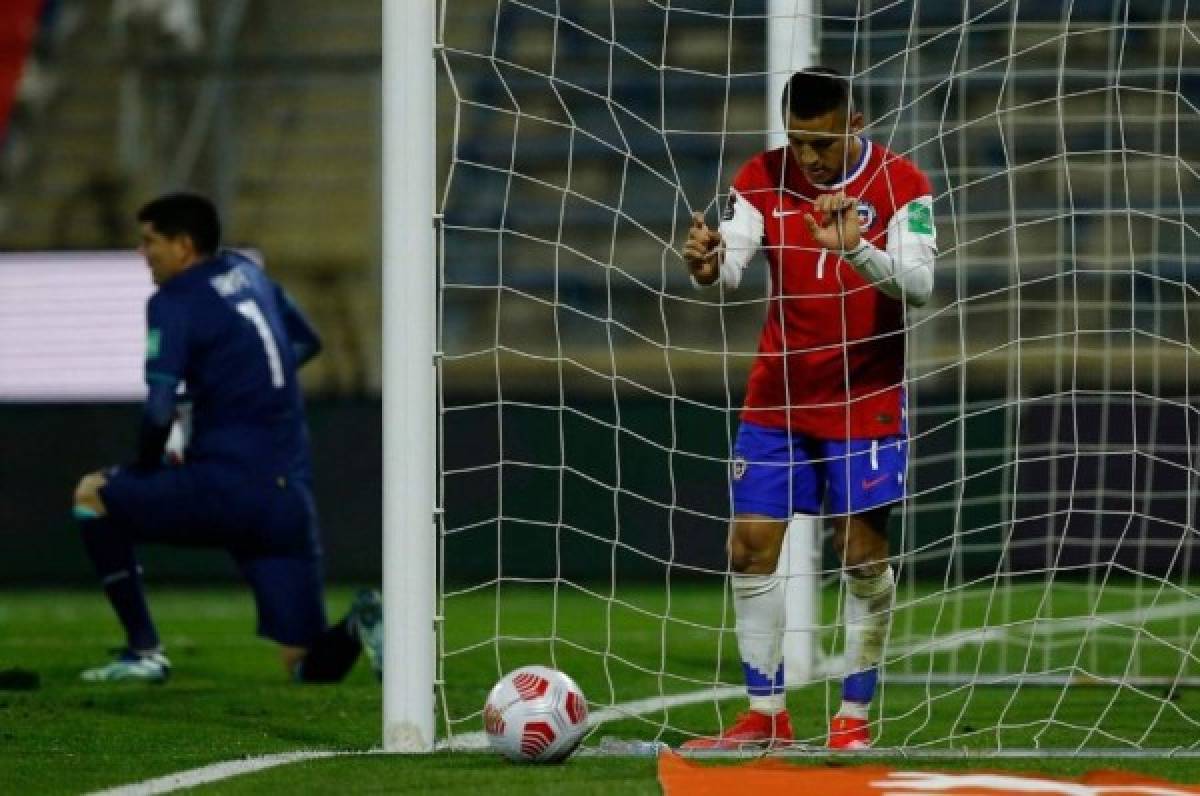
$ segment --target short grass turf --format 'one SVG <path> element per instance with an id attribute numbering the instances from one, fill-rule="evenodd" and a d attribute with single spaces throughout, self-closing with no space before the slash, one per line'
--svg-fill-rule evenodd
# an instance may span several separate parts
<path id="1" fill-rule="evenodd" d="M 246 589 L 235 587 L 196 590 L 151 589 L 151 602 L 175 669 L 166 686 L 84 684 L 78 671 L 101 662 L 121 636 L 100 593 L 91 591 L 0 591 L 0 669 L 20 667 L 38 672 L 42 684 L 36 691 L 0 691 L 0 793 L 75 793 L 138 781 L 225 760 L 302 749 L 369 751 L 380 744 L 380 689 L 364 662 L 339 686 L 300 687 L 286 681 L 271 645 L 253 636 L 253 604 Z M 659 694 L 684 694 L 706 683 L 735 683 L 739 677 L 732 626 L 731 609 L 720 590 L 687 583 L 670 589 L 643 584 L 620 589 L 505 587 L 474 590 L 445 600 L 444 686 L 439 692 L 439 733 L 479 731 L 478 709 L 498 673 L 525 663 L 552 663 L 573 674 L 595 709 Z M 1020 745 L 1110 747 L 1138 740 L 1151 747 L 1189 747 L 1200 739 L 1193 717 L 1200 716 L 1200 694 L 1184 689 L 1173 695 L 1099 687 L 936 687 L 892 685 L 883 691 L 884 739 L 892 745 L 971 748 Z M 366 755 L 298 763 L 205 786 L 204 792 L 399 792 L 580 793 L 657 791 L 653 759 L 576 757 L 561 767 L 513 766 L 487 753 L 441 753 L 422 757 Z M 1178 669 L 1179 652 L 1155 651 L 1144 635 L 1183 637 L 1197 630 L 1193 619 L 1174 617 L 1139 634 L 1102 633 L 1034 655 L 1026 667 L 1088 666 L 1094 642 L 1102 666 L 1118 672 L 1136 657 L 1141 672 Z M 663 740 L 673 745 L 731 719 L 743 704 L 729 700 L 677 707 L 607 724 L 593 732 L 589 745 L 606 736 Z M 1132 767 L 1179 781 L 1200 782 L 1200 766 L 1193 760 L 1131 761 L 1086 758 L 1078 760 L 990 761 L 979 765 L 1069 775 L 1100 767 Z M 1092 598 L 1065 588 L 1048 610 L 1035 592 L 1013 591 L 1006 603 L 982 597 L 958 607 L 957 618 L 964 620 L 1070 615 Z M 790 693 L 789 702 L 800 736 L 819 740 L 837 688 L 811 687 Z M 1017 633 L 1011 640 L 959 650 L 954 665 L 991 665 L 1005 656 L 1031 656 L 1029 642 Z M 898 627 L 944 630 L 936 606 L 919 598 L 898 614 Z M 1102 596 L 1098 611 L 1122 612 L 1135 597 L 1114 588 Z M 953 663 L 942 653 L 904 662 L 938 670 Z M 332 590 L 329 599 L 331 616 L 345 610 L 350 591 Z M 958 761 L 922 762 L 905 766 L 959 768 Z"/>

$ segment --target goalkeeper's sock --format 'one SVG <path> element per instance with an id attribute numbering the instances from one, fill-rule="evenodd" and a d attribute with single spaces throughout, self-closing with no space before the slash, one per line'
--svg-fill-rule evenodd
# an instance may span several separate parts
<path id="1" fill-rule="evenodd" d="M 883 572 L 875 576 L 864 578 L 845 576 L 846 591 L 844 609 L 846 628 L 845 661 L 847 674 L 843 682 L 843 700 L 838 715 L 865 719 L 877 685 L 878 669 L 891 620 L 891 609 L 894 596 L 894 577 L 892 569 L 889 565 Z"/>
<path id="2" fill-rule="evenodd" d="M 732 578 L 737 636 L 751 709 L 769 715 L 785 710 L 784 677 L 782 654 L 782 640 L 784 625 L 785 595 L 779 578 L 773 574 L 766 575 L 734 574 Z"/>
<path id="3" fill-rule="evenodd" d="M 361 651 L 361 645 L 349 622 L 348 616 L 321 633 L 309 648 L 306 656 L 296 666 L 294 672 L 295 679 L 300 682 L 311 683 L 331 683 L 340 682 L 354 665 Z"/>
<path id="4" fill-rule="evenodd" d="M 126 633 L 127 646 L 134 652 L 147 653 L 161 650 L 160 641 L 146 602 L 142 580 L 142 571 L 136 560 L 133 547 L 124 533 L 113 524 L 107 516 L 79 520 L 81 536 L 87 553 L 100 579 L 108 599 Z"/>

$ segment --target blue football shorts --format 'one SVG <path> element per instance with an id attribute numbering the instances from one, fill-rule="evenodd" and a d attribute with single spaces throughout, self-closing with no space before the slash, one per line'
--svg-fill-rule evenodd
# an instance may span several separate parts
<path id="1" fill-rule="evenodd" d="M 902 500 L 905 495 L 905 475 L 907 463 L 907 440 L 904 434 L 875 439 L 828 440 L 809 437 L 784 429 L 766 427 L 742 421 L 735 442 L 731 470 L 734 514 L 756 514 L 786 520 L 793 514 L 819 515 L 824 505 L 830 515 L 855 514 Z"/>
<path id="2" fill-rule="evenodd" d="M 107 474 L 108 482 L 99 490 L 115 533 L 123 533 L 133 544 L 154 543 L 185 547 L 218 548 L 228 550 L 253 591 L 257 610 L 257 634 L 288 646 L 308 646 L 326 627 L 322 581 L 322 559 L 314 500 L 306 484 L 256 477 L 218 467 L 187 464 L 143 473 L 121 468 Z"/>

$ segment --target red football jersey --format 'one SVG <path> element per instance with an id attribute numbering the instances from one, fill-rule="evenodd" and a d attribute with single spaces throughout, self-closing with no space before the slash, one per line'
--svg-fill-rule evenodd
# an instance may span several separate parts
<path id="1" fill-rule="evenodd" d="M 903 303 L 877 290 L 834 252 L 825 250 L 814 241 L 803 221 L 817 195 L 841 190 L 859 200 L 859 218 L 864 237 L 879 248 L 886 248 L 888 225 L 896 211 L 918 197 L 932 195 L 929 180 L 910 161 L 864 138 L 859 161 L 841 182 L 827 186 L 812 184 L 792 159 L 787 147 L 763 152 L 745 164 L 733 180 L 729 209 L 733 210 L 739 196 L 762 215 L 762 248 L 769 263 L 770 297 L 755 362 L 750 374 L 741 418 L 759 425 L 786 428 L 820 439 L 877 438 L 900 433 L 905 347 Z"/>

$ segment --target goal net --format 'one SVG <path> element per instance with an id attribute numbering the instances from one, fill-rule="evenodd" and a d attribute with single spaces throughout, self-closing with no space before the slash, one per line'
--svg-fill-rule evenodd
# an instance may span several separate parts
<path id="1" fill-rule="evenodd" d="M 819 62 L 849 75 L 871 139 L 913 160 L 932 180 L 939 250 L 931 302 L 907 313 L 908 497 L 889 528 L 897 597 L 871 722 L 876 746 L 909 750 L 1196 749 L 1200 598 L 1192 578 L 1198 502 L 1200 267 L 1195 262 L 1200 140 L 1200 40 L 1187 2 L 979 2 L 692 0 L 638 3 L 597 0 L 446 0 L 438 26 L 439 470 L 437 697 L 439 738 L 452 747 L 479 744 L 484 696 L 501 673 L 531 662 L 562 668 L 584 688 L 596 723 L 587 744 L 606 749 L 605 738 L 678 742 L 722 729 L 744 705 L 725 544 L 731 514 L 730 457 L 748 371 L 768 305 L 766 266 L 756 259 L 736 292 L 694 290 L 679 252 L 695 210 L 715 228 L 735 170 L 782 133 L 776 89 L 793 69 Z M 799 740 L 820 745 L 839 699 L 843 665 L 842 580 L 823 519 L 814 533 L 815 553 L 789 546 L 789 705 Z"/>

